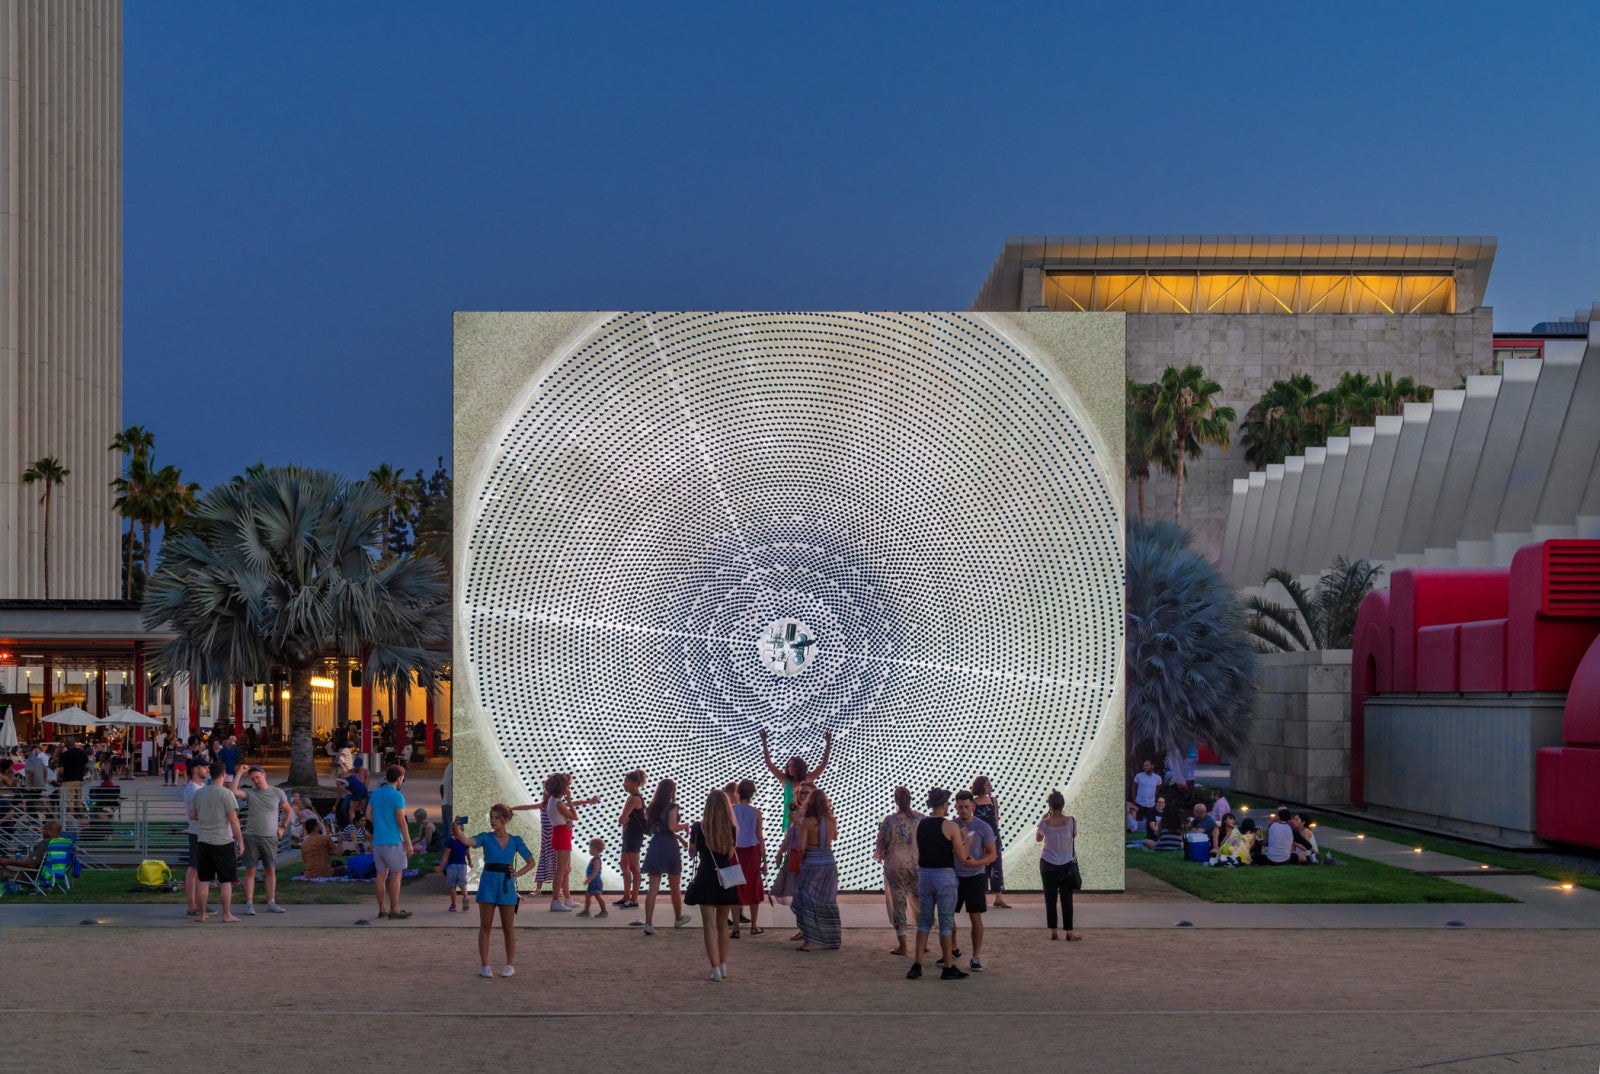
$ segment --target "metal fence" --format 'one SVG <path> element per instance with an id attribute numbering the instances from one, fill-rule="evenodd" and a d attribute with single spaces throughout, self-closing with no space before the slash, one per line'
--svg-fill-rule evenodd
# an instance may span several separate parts
<path id="1" fill-rule="evenodd" d="M 77 857 L 85 868 L 135 865 L 148 858 L 159 858 L 174 864 L 181 862 L 187 851 L 187 817 L 183 802 L 164 797 L 150 798 L 137 795 L 92 795 L 97 788 L 85 786 L 83 803 L 68 803 L 56 792 L 40 799 L 22 790 L 0 790 L 0 857 L 25 857 L 39 841 L 43 824 L 50 819 L 59 820 L 65 833 L 76 835 Z"/>

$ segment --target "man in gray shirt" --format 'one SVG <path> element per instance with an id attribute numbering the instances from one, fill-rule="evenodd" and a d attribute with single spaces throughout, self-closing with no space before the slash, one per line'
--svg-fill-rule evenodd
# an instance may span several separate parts
<path id="1" fill-rule="evenodd" d="M 221 920 L 226 923 L 241 921 L 231 911 L 232 890 L 237 874 L 237 856 L 244 848 L 234 792 L 226 785 L 226 767 L 220 760 L 210 764 L 211 782 L 196 791 L 189 814 L 197 826 L 198 920 L 205 923 L 210 882 L 217 882 L 221 891 L 222 913 Z"/>
<path id="2" fill-rule="evenodd" d="M 264 870 L 268 913 L 285 913 L 276 902 L 276 855 L 278 847 L 293 820 L 292 810 L 283 791 L 268 784 L 264 769 L 259 765 L 250 765 L 233 789 L 235 798 L 248 804 L 244 835 L 245 899 L 241 913 L 247 916 L 255 916 L 256 912 L 253 903 L 257 865 Z"/>
<path id="3" fill-rule="evenodd" d="M 41 745 L 35 745 L 24 763 L 24 792 L 23 799 L 26 810 L 38 816 L 44 816 L 43 799 L 48 788 L 49 778 L 49 762 Z"/>
<path id="4" fill-rule="evenodd" d="M 986 822 L 974 816 L 975 800 L 971 791 L 963 790 L 956 794 L 956 822 L 961 829 L 966 846 L 966 865 L 958 858 L 954 869 L 957 881 L 957 914 L 964 909 L 968 913 L 972 931 L 972 953 L 969 964 L 972 970 L 982 970 L 981 958 L 984 935 L 983 916 L 987 909 L 987 867 L 997 858 L 997 839 L 993 828 Z M 955 957 L 960 957 L 956 931 L 952 933 L 952 945 Z"/>

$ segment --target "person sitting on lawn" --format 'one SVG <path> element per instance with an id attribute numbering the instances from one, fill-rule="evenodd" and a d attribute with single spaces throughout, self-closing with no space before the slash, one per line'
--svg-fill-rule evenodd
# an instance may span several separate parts
<path id="1" fill-rule="evenodd" d="M 1294 844 L 1294 834 L 1290 822 L 1290 810 L 1281 806 L 1269 824 L 1263 846 L 1259 855 L 1255 859 L 1258 864 L 1275 865 L 1288 864 L 1292 859 L 1292 848 Z"/>
<path id="2" fill-rule="evenodd" d="M 429 817 L 426 809 L 418 807 L 413 813 L 413 819 L 417 827 L 417 834 L 413 841 L 415 845 L 426 851 L 434 848 L 434 843 L 437 832 L 435 824 Z"/>
<path id="3" fill-rule="evenodd" d="M 51 841 L 61 835 L 60 821 L 50 820 L 43 825 L 41 839 L 32 849 L 30 858 L 22 859 L 0 858 L 0 883 L 9 879 L 13 868 L 19 869 L 34 870 L 41 868 L 47 855 Z"/>
<path id="4" fill-rule="evenodd" d="M 1140 832 L 1145 827 L 1140 815 L 1139 807 L 1133 802 L 1125 802 L 1125 830 L 1130 833 Z"/>
<path id="5" fill-rule="evenodd" d="M 1210 793 L 1208 812 L 1220 825 L 1221 818 L 1231 812 L 1231 805 L 1226 796 L 1225 792 L 1219 789 L 1213 789 Z"/>
<path id="6" fill-rule="evenodd" d="M 1306 864 L 1318 864 L 1320 856 L 1314 831 L 1310 826 L 1308 819 L 1304 813 L 1293 813 L 1288 820 L 1292 831 L 1291 855 L 1294 861 Z"/>
<path id="7" fill-rule="evenodd" d="M 1234 814 L 1228 813 L 1222 819 L 1213 834 L 1212 855 L 1209 864 L 1216 865 L 1228 865 L 1247 864 L 1249 860 L 1249 841 L 1239 830 Z"/>
<path id="8" fill-rule="evenodd" d="M 1152 851 L 1183 851 L 1183 840 L 1179 825 L 1175 819 L 1169 825 L 1167 814 L 1167 803 L 1164 796 L 1157 798 L 1153 814 L 1147 822 L 1145 848 Z"/>
<path id="9" fill-rule="evenodd" d="M 1207 807 L 1204 803 L 1196 803 L 1193 808 L 1192 816 L 1188 821 L 1187 828 L 1188 832 L 1203 832 L 1207 837 L 1207 841 L 1213 849 L 1215 845 L 1215 834 L 1217 827 L 1217 822 L 1209 813 Z"/>
<path id="10" fill-rule="evenodd" d="M 334 848 L 332 840 L 322 829 L 318 821 L 313 818 L 305 821 L 301 847 L 304 876 L 309 879 L 327 878 L 343 873 L 345 869 L 344 863 L 335 863 L 331 859 Z"/>

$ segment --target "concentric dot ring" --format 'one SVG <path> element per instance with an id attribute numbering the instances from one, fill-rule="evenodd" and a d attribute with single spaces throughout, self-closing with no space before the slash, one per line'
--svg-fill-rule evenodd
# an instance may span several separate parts
<path id="1" fill-rule="evenodd" d="M 892 809 L 892 787 L 962 786 L 981 771 L 1015 807 L 1000 816 L 1009 861 L 1049 788 L 1069 789 L 1110 710 L 1121 653 L 1121 526 L 1113 480 L 1061 375 L 978 314 L 610 314 L 572 347 L 532 367 L 472 496 L 464 552 L 465 662 L 499 748 L 530 794 L 548 771 L 574 771 L 584 791 L 613 788 L 632 766 L 675 779 L 684 816 L 698 817 L 706 792 L 742 776 L 759 777 L 769 846 L 782 836 L 773 780 L 762 778 L 758 730 L 771 730 L 775 755 L 821 759 L 823 731 L 834 732 L 833 757 L 822 779 L 841 823 L 836 853 L 842 888 L 876 888 L 882 872 L 871 856 L 878 819 Z M 581 826 L 609 835 L 615 820 L 584 817 Z"/>

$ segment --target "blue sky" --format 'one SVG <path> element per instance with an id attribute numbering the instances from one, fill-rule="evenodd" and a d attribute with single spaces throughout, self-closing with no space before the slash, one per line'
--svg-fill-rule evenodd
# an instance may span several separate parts
<path id="1" fill-rule="evenodd" d="M 384 461 L 424 469 L 450 450 L 452 310 L 633 308 L 966 309 L 1008 233 L 1424 233 L 1497 235 L 1501 243 L 1488 294 L 1501 330 L 1522 329 L 1600 298 L 1597 116 L 1600 25 L 1581 4 L 902 5 L 293 3 L 200 5 L 141 1 L 124 7 L 125 419 L 156 431 L 158 459 L 209 485 L 258 460 L 322 466 L 357 475 Z"/>

